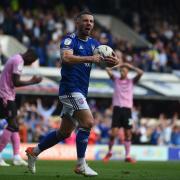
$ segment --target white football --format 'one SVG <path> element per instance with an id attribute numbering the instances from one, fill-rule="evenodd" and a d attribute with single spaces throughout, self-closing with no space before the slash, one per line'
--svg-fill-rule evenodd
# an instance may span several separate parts
<path id="1" fill-rule="evenodd" d="M 106 45 L 101 45 L 97 47 L 96 47 L 93 53 L 95 54 L 93 55 L 99 54 L 104 57 L 111 56 L 112 56 L 113 50 L 112 48 Z"/>

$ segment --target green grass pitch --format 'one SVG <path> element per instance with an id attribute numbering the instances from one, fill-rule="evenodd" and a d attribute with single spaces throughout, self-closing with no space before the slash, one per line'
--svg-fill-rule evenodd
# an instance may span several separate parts
<path id="1" fill-rule="evenodd" d="M 111 161 L 105 165 L 102 161 L 88 161 L 89 165 L 99 173 L 99 176 L 95 177 L 86 177 L 74 174 L 73 169 L 76 161 L 37 161 L 37 170 L 36 174 L 32 174 L 28 172 L 26 167 L 19 167 L 15 166 L 5 167 L 0 167 L 0 180 L 79 180 L 84 178 L 88 179 L 101 180 L 180 180 L 180 162 L 138 162 L 135 164 L 130 164 L 120 161 Z"/>

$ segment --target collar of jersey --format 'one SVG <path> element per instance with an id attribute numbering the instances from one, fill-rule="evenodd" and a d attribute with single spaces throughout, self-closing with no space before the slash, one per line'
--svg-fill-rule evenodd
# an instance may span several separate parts
<path id="1" fill-rule="evenodd" d="M 89 36 L 87 39 L 87 40 L 82 39 L 78 37 L 77 32 L 75 32 L 76 37 L 80 40 L 84 42 L 87 42 L 90 38 Z"/>
<path id="2" fill-rule="evenodd" d="M 90 39 L 89 38 L 88 36 L 87 40 L 82 39 L 77 36 L 78 39 L 84 42 L 86 42 Z"/>

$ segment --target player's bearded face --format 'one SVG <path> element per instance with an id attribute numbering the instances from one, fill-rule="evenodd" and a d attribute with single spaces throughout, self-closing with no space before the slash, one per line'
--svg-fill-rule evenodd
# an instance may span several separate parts
<path id="1" fill-rule="evenodd" d="M 82 16 L 78 24 L 79 31 L 84 35 L 88 36 L 90 35 L 92 30 L 94 26 L 94 17 L 91 15 L 82 15 Z"/>
<path id="2" fill-rule="evenodd" d="M 125 68 L 121 68 L 120 73 L 121 73 L 121 77 L 124 78 L 126 78 L 128 74 L 128 69 L 124 67 Z"/>

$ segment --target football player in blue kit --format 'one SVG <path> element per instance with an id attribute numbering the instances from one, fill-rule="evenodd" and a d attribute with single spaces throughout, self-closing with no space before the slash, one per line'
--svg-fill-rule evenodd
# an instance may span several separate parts
<path id="1" fill-rule="evenodd" d="M 76 127 L 78 121 L 78 131 L 76 137 L 77 160 L 77 164 L 75 168 L 75 173 L 80 174 L 87 176 L 95 176 L 99 174 L 88 166 L 85 160 L 85 154 L 88 142 L 88 140 L 91 128 L 93 127 L 94 121 L 93 117 L 86 100 L 87 95 L 88 91 L 89 82 L 91 67 L 92 63 L 98 63 L 103 60 L 114 65 L 118 64 L 118 60 L 115 56 L 105 58 L 105 59 L 98 54 L 93 56 L 93 51 L 99 44 L 96 40 L 90 37 L 90 35 L 94 25 L 94 19 L 93 15 L 89 12 L 84 11 L 77 16 L 75 20 L 76 28 L 76 32 L 72 34 L 66 36 L 61 43 L 60 47 L 62 58 L 62 62 L 61 77 L 59 91 L 59 98 L 63 106 L 61 114 L 62 120 L 61 124 L 60 129 L 51 132 L 46 136 L 41 141 L 36 147 L 28 147 L 26 151 L 28 158 L 28 167 L 31 172 L 34 173 L 36 172 L 35 163 L 38 155 L 43 151 L 51 147 L 70 136 L 72 132 Z"/>

